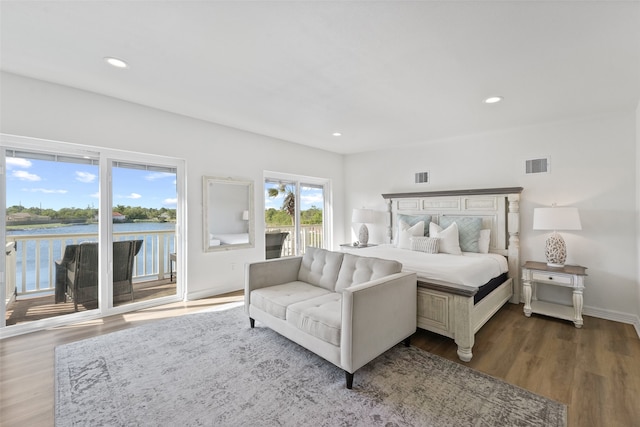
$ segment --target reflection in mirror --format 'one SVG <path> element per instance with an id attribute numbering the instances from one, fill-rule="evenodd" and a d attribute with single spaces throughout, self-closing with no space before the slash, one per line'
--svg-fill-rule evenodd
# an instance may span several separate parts
<path id="1" fill-rule="evenodd" d="M 215 251 L 246 248 L 254 247 L 254 215 L 253 202 L 254 194 L 253 181 L 228 178 L 205 177 L 203 179 L 203 189 L 204 209 L 203 213 L 204 227 L 204 233 L 203 238 L 205 251 Z"/>

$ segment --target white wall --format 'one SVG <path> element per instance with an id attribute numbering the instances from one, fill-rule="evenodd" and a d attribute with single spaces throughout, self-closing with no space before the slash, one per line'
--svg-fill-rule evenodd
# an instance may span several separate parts
<path id="1" fill-rule="evenodd" d="M 636 111 L 636 231 L 635 233 L 637 241 L 636 245 L 638 256 L 636 257 L 636 261 L 638 270 L 637 291 L 637 307 L 635 323 L 635 327 L 638 334 L 640 337 L 640 103 L 639 101 Z"/>
<path id="2" fill-rule="evenodd" d="M 185 159 L 187 167 L 187 258 L 188 266 L 187 289 L 190 297 L 194 298 L 243 288 L 243 266 L 245 262 L 264 259 L 264 226 L 260 212 L 264 211 L 262 183 L 264 170 L 332 179 L 334 211 L 333 226 L 341 234 L 344 229 L 343 218 L 343 157 L 340 155 L 169 113 L 107 97 L 2 72 L 0 76 L 0 111 L 1 117 L 0 132 L 10 134 L 175 157 Z M 255 183 L 256 231 L 256 247 L 252 249 L 205 253 L 202 249 L 202 175 L 252 179 Z"/>
<path id="3" fill-rule="evenodd" d="M 411 148 L 381 151 L 345 156 L 346 195 L 345 210 L 346 219 L 354 207 L 364 207 L 385 211 L 385 204 L 380 193 L 523 186 L 521 205 L 521 260 L 544 260 L 544 242 L 548 233 L 532 230 L 532 208 L 555 204 L 579 207 L 583 230 L 562 233 L 567 243 L 568 264 L 579 264 L 588 267 L 585 296 L 585 313 L 632 323 L 638 312 L 638 244 L 636 236 L 636 159 L 635 146 L 636 112 L 630 111 L 598 117 L 454 138 L 422 144 Z M 542 156 L 551 156 L 551 174 L 524 175 L 524 160 Z M 414 172 L 431 171 L 430 184 L 414 184 Z M 384 241 L 384 226 L 378 226 L 371 229 L 371 242 Z M 354 239 L 349 234 L 351 225 L 346 223 L 345 239 Z M 564 298 L 562 293 L 551 298 Z"/>

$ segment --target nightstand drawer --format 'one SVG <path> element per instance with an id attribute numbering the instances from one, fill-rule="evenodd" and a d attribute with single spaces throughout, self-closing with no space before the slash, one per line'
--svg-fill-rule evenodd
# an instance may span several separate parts
<path id="1" fill-rule="evenodd" d="M 535 271 L 531 273 L 532 279 L 535 282 L 541 282 L 552 283 L 560 285 L 573 286 L 574 282 L 572 276 L 551 273 L 535 272 Z"/>

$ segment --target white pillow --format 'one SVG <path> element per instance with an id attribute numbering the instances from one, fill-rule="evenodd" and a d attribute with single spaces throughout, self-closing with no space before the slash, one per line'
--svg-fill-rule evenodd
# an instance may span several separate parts
<path id="1" fill-rule="evenodd" d="M 439 238 L 433 237 L 411 237 L 411 250 L 423 252 L 431 254 L 437 254 L 439 250 Z"/>
<path id="2" fill-rule="evenodd" d="M 411 238 L 415 236 L 424 236 L 424 221 L 421 221 L 410 227 L 408 224 L 403 221 L 399 221 L 398 240 L 396 247 L 404 249 L 411 249 Z"/>
<path id="3" fill-rule="evenodd" d="M 490 238 L 490 229 L 481 229 L 478 241 L 479 253 L 483 253 L 485 254 L 489 252 Z"/>
<path id="4" fill-rule="evenodd" d="M 432 237 L 436 237 L 440 239 L 439 244 L 439 252 L 443 253 L 447 253 L 455 255 L 461 255 L 462 253 L 459 244 L 459 237 L 457 224 L 454 221 L 450 226 L 443 230 L 440 226 L 432 222 L 429 224 L 429 235 Z"/>

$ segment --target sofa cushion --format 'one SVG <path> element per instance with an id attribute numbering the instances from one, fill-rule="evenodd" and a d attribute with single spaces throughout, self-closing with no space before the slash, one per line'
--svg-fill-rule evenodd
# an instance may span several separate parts
<path id="1" fill-rule="evenodd" d="M 336 282 L 344 254 L 339 252 L 332 252 L 324 249 L 312 247 L 307 247 L 301 263 L 298 275 L 298 280 L 304 282 L 309 283 L 313 285 L 320 286 L 331 291 L 335 289 Z"/>
<path id="2" fill-rule="evenodd" d="M 400 262 L 372 257 L 362 257 L 346 253 L 344 257 L 337 281 L 335 289 L 338 292 L 353 285 L 359 284 L 393 274 L 401 272 L 402 266 Z"/>
<path id="3" fill-rule="evenodd" d="M 325 289 L 302 282 L 297 281 L 284 284 L 257 289 L 252 291 L 250 300 L 252 305 L 261 310 L 275 317 L 282 319 L 286 319 L 286 310 L 289 305 L 295 303 L 322 295 L 331 293 Z"/>
<path id="4" fill-rule="evenodd" d="M 289 305 L 287 309 L 287 321 L 299 329 L 319 339 L 339 347 L 341 338 L 341 293 L 329 293 L 327 294 Z"/>

